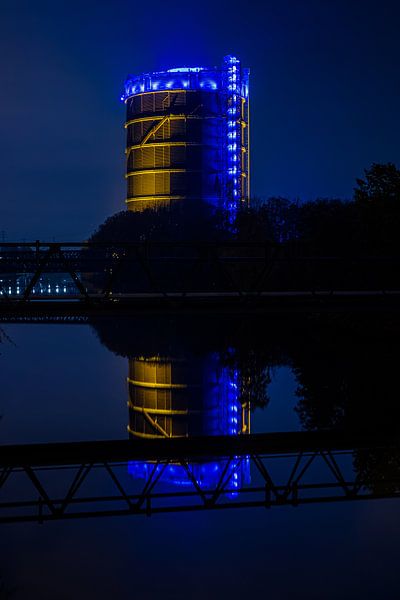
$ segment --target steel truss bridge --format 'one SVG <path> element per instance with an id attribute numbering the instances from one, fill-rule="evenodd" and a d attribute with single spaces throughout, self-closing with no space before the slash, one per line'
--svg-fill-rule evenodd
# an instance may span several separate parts
<path id="1" fill-rule="evenodd" d="M 259 306 L 273 310 L 283 310 L 342 307 L 347 308 L 398 307 L 400 297 L 400 282 L 398 277 L 400 257 L 384 256 L 315 256 L 307 245 L 248 242 L 173 242 L 103 243 L 44 243 L 36 242 L 2 243 L 0 250 L 0 315 L 23 314 L 45 310 L 67 315 L 72 313 L 81 314 L 117 308 L 122 311 L 137 308 L 197 306 Z M 60 288 L 55 283 L 62 276 L 69 279 L 69 287 Z M 41 282 L 48 280 L 48 285 Z"/>
<path id="2" fill-rule="evenodd" d="M 399 498 L 400 494 L 400 469 L 394 476 L 386 477 L 381 473 L 364 477 L 363 463 L 371 453 L 385 461 L 400 454 L 399 436 L 326 432 L 296 432 L 199 438 L 61 443 L 13 446 L 0 446 L 0 523 L 37 522 L 111 516 L 148 515 L 163 513 L 260 507 L 289 506 L 386 498 Z M 196 474 L 196 466 L 211 460 L 218 463 L 220 470 L 212 485 L 204 486 Z M 163 475 L 171 465 L 185 474 L 186 485 L 164 484 Z M 143 481 L 136 480 L 128 470 L 128 466 L 147 464 L 147 476 Z M 249 469 L 250 478 L 234 486 L 234 474 L 243 468 L 243 461 Z"/>

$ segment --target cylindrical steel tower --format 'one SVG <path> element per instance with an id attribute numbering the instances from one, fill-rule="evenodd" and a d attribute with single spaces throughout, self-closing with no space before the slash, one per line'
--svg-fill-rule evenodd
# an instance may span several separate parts
<path id="1" fill-rule="evenodd" d="M 147 358 L 143 357 L 129 360 L 129 375 L 128 379 L 129 399 L 129 424 L 128 431 L 132 436 L 146 438 L 169 437 L 186 437 L 188 433 L 188 425 L 190 418 L 190 413 L 198 412 L 203 388 L 201 373 L 188 365 L 187 361 L 174 359 L 157 357 Z"/>
<path id="2" fill-rule="evenodd" d="M 189 199 L 202 201 L 231 211 L 249 199 L 249 140 L 248 69 L 241 69 L 240 61 L 232 56 L 226 56 L 221 68 L 179 68 L 145 74 L 127 79 L 122 100 L 127 104 L 127 149 L 127 205 L 129 210 L 141 210 L 168 205 L 172 202 Z"/>
<path id="3" fill-rule="evenodd" d="M 134 437 L 150 438 L 169 437 L 184 437 L 196 435 L 235 435 L 239 433 L 248 433 L 249 425 L 249 408 L 247 404 L 241 406 L 236 378 L 237 374 L 229 374 L 228 369 L 220 367 L 217 356 L 212 354 L 202 359 L 192 359 L 164 357 L 146 357 L 130 358 L 129 363 L 128 388 L 129 392 L 129 422 L 128 431 Z"/>

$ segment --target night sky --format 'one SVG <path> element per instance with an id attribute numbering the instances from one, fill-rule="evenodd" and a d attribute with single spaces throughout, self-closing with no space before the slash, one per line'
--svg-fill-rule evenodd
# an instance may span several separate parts
<path id="1" fill-rule="evenodd" d="M 254 2 L 220 1 L 186 2 L 105 0 L 0 0 L 0 107 L 1 175 L 0 228 L 8 240 L 84 240 L 106 217 L 124 208 L 124 106 L 119 99 L 126 74 L 178 66 L 219 65 L 224 54 L 236 53 L 251 70 L 252 194 L 263 197 L 278 195 L 306 200 L 318 197 L 351 197 L 355 179 L 373 162 L 395 162 L 400 167 L 400 124 L 398 103 L 400 87 L 400 5 L 397 1 L 289 0 Z"/>

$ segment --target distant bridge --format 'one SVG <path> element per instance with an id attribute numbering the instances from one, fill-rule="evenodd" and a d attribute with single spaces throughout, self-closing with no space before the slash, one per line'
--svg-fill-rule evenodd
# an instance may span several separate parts
<path id="1" fill-rule="evenodd" d="M 195 242 L 81 243 L 45 243 L 37 242 L 3 243 L 0 248 L 0 319 L 17 315 L 55 313 L 59 315 L 81 315 L 105 311 L 125 311 L 161 308 L 207 307 L 259 308 L 273 311 L 387 308 L 394 309 L 400 306 L 400 257 L 382 256 L 315 256 L 305 244 L 280 244 L 252 242 Z"/>

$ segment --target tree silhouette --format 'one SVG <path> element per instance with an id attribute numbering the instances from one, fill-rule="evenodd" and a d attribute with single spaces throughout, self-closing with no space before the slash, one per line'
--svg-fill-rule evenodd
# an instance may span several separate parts
<path id="1" fill-rule="evenodd" d="M 122 211 L 110 217 L 95 231 L 88 241 L 97 242 L 133 242 L 151 240 L 164 241 L 225 239 L 231 235 L 229 229 L 226 225 L 224 213 L 201 201 L 188 200 L 183 203 L 173 204 L 169 207 L 163 207 L 156 210 L 147 209 L 141 212 Z"/>
<path id="2" fill-rule="evenodd" d="M 264 357 L 258 352 L 243 348 L 230 348 L 220 353 L 221 363 L 229 368 L 232 374 L 236 371 L 239 376 L 239 399 L 242 404 L 249 404 L 253 409 L 257 407 L 264 408 L 269 404 L 270 399 L 268 393 L 268 387 L 271 382 L 271 366 L 266 362 Z"/>
<path id="3" fill-rule="evenodd" d="M 360 481 L 364 482 L 364 486 L 377 494 L 399 493 L 400 489 L 400 452 L 398 448 L 379 448 L 377 449 L 360 449 L 355 451 L 354 455 L 353 464 Z"/>
<path id="4" fill-rule="evenodd" d="M 398 253 L 400 249 L 399 238 L 398 234 L 400 225 L 400 172 L 393 163 L 379 164 L 374 163 L 371 168 L 365 171 L 365 179 L 357 179 L 357 186 L 354 191 L 354 198 L 358 213 L 358 219 L 362 227 L 363 233 L 362 237 L 364 246 L 369 254 L 389 254 Z"/>
<path id="5" fill-rule="evenodd" d="M 400 203 L 400 170 L 392 163 L 383 164 L 373 163 L 371 167 L 365 170 L 365 179 L 357 179 L 357 186 L 354 190 L 354 201 L 364 203 L 389 203 L 395 201 Z"/>

